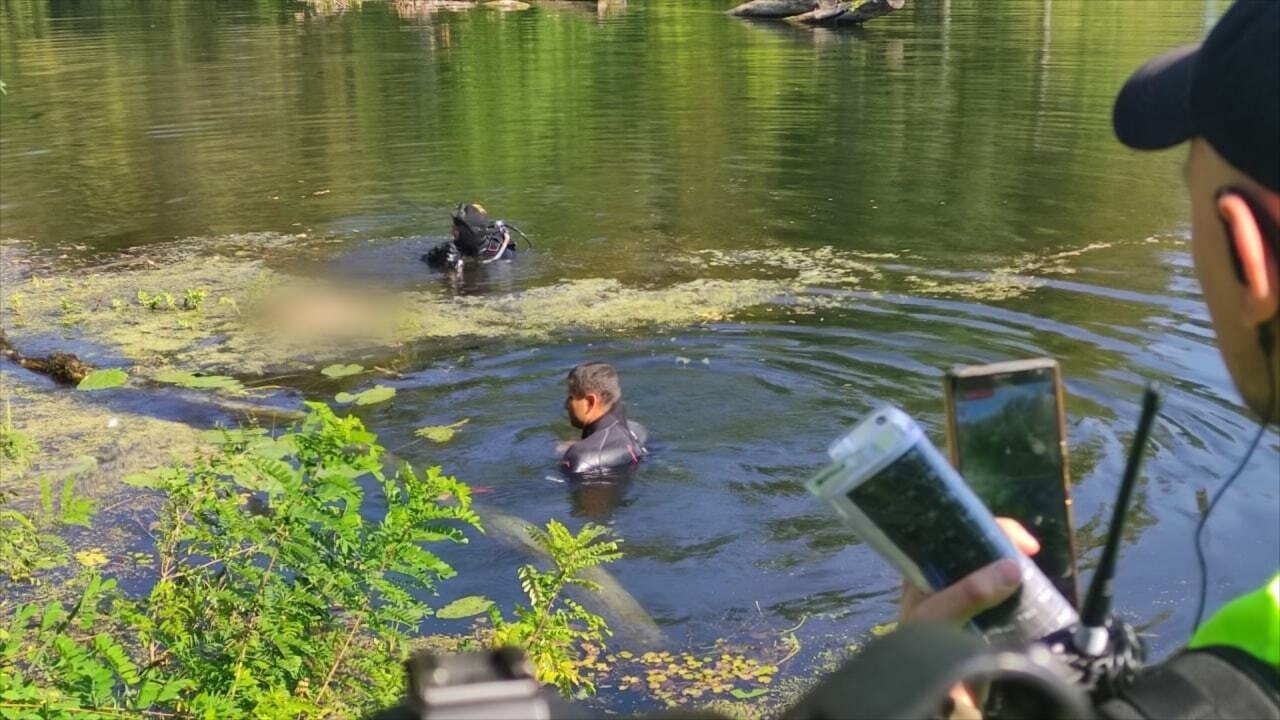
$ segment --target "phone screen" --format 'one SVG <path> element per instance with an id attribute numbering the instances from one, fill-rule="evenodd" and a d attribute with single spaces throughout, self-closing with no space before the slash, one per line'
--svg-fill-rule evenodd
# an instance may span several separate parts
<path id="1" fill-rule="evenodd" d="M 1064 596 L 1078 607 L 1078 592 L 1060 397 L 1056 367 L 1047 366 L 986 374 L 966 374 L 950 377 L 953 427 L 952 451 L 957 470 L 995 515 L 1011 517 L 1024 525 L 1040 542 L 1041 550 L 1033 559 Z"/>

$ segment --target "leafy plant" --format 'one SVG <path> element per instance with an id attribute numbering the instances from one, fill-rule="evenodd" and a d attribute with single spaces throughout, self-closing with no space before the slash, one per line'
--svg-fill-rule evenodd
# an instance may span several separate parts
<path id="1" fill-rule="evenodd" d="M 5 507 L 6 495 L 0 491 L 0 576 L 7 577 L 11 582 L 38 583 L 36 572 L 65 565 L 69 554 L 69 547 L 55 532 L 62 527 L 69 525 L 88 526 L 94 510 L 92 500 L 76 495 L 74 489 L 77 477 L 74 473 L 63 481 L 55 503 L 53 483 L 43 476 L 40 480 L 40 506 L 34 514 L 28 514 L 16 509 Z"/>
<path id="2" fill-rule="evenodd" d="M 154 311 L 169 310 L 176 310 L 177 308 L 175 299 L 171 293 L 163 292 L 152 294 L 140 288 L 137 292 L 137 298 L 140 304 L 149 309 Z"/>
<path id="3" fill-rule="evenodd" d="M 185 310 L 198 310 L 208 296 L 208 292 L 203 289 L 193 288 L 189 288 L 185 291 L 182 305 Z"/>
<path id="4" fill-rule="evenodd" d="M 4 461 L 5 466 L 16 474 L 23 472 L 29 465 L 32 457 L 39 448 L 33 439 L 27 434 L 14 428 L 12 421 L 12 413 L 10 401 L 5 400 L 5 418 L 3 424 L 0 424 L 0 456 Z"/>
<path id="5" fill-rule="evenodd" d="M 455 570 L 423 546 L 437 542 L 466 543 L 465 529 L 479 527 L 467 486 L 431 467 L 422 474 L 405 465 L 392 476 L 382 472 L 382 448 L 356 417 L 338 417 L 324 404 L 309 404 L 309 413 L 298 429 L 275 439 L 252 433 L 227 433 L 219 452 L 196 461 L 126 478 L 129 483 L 161 492 L 164 502 L 153 524 L 156 581 L 147 597 L 132 599 L 90 571 L 80 578 L 84 591 L 76 602 L 20 605 L 8 630 L 0 631 L 0 699 L 27 713 L 50 713 L 70 707 L 173 712 L 210 717 L 300 718 L 357 716 L 398 699 L 403 687 L 399 661 L 407 654 L 408 639 L 432 611 L 422 599 Z M 367 520 L 362 513 L 367 488 L 379 494 L 380 520 Z M 99 563 L 97 555 L 81 560 L 86 566 Z"/>
<path id="6" fill-rule="evenodd" d="M 580 604 L 563 594 L 569 586 L 578 586 L 590 591 L 599 591 L 599 585 L 581 576 L 584 570 L 620 559 L 619 541 L 609 539 L 610 529 L 588 522 L 576 536 L 557 520 L 550 520 L 545 529 L 530 528 L 531 538 L 551 557 L 554 567 L 545 572 L 530 564 L 517 570 L 522 587 L 529 599 L 529 607 L 516 606 L 514 620 L 507 621 L 495 607 L 488 612 L 495 628 L 494 646 L 515 646 L 523 648 L 535 665 L 538 679 L 542 682 L 555 685 L 562 694 L 569 696 L 579 690 L 594 694 L 594 684 L 576 661 L 583 642 L 603 646 L 604 637 L 611 634 L 603 618 L 588 611 Z"/>

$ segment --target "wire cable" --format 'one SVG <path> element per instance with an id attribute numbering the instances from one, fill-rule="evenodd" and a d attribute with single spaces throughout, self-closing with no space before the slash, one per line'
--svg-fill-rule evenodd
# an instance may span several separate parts
<path id="1" fill-rule="evenodd" d="M 1267 370 L 1271 400 L 1270 406 L 1264 416 L 1260 421 L 1258 429 L 1240 462 L 1214 494 L 1197 526 L 1195 537 L 1195 548 L 1199 571 L 1199 589 L 1196 613 L 1192 630 L 1193 634 L 1199 629 L 1205 608 L 1207 591 L 1208 571 L 1202 540 L 1203 532 L 1214 509 L 1229 488 L 1241 474 L 1251 459 L 1262 438 L 1266 433 L 1270 423 L 1276 416 L 1277 407 L 1280 403 L 1280 387 L 1277 387 L 1275 365 L 1269 347 L 1264 343 L 1264 354 Z"/>

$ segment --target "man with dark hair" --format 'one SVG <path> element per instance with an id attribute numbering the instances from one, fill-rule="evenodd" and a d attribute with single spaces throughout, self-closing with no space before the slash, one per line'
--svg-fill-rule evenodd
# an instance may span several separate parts
<path id="1" fill-rule="evenodd" d="M 563 456 L 562 465 L 566 471 L 575 474 L 591 474 L 636 463 L 646 452 L 647 430 L 637 422 L 627 420 L 622 402 L 622 391 L 617 373 L 612 366 L 602 362 L 587 362 L 577 366 L 567 375 L 567 393 L 565 408 L 573 425 L 583 430 L 582 439 L 570 446 Z"/>
<path id="2" fill-rule="evenodd" d="M 1114 129 L 1121 142 L 1137 150 L 1158 150 L 1188 143 L 1184 175 L 1191 207 L 1191 253 L 1224 362 L 1244 401 L 1261 419 L 1252 445 L 1256 446 L 1269 424 L 1280 421 L 1280 67 L 1280 0 L 1237 0 L 1201 45 L 1172 51 L 1139 68 L 1120 91 L 1114 107 Z M 1258 589 L 1225 605 L 1196 630 L 1186 650 L 1143 674 L 1129 693 L 1101 708 L 1108 717 L 1280 717 L 1280 574 Z M 1019 573 L 1001 560 L 928 597 L 911 587 L 904 589 L 902 620 L 965 620 L 1009 597 L 1019 586 Z M 1020 527 L 1005 527 L 1023 552 L 1034 552 L 1037 543 Z"/>

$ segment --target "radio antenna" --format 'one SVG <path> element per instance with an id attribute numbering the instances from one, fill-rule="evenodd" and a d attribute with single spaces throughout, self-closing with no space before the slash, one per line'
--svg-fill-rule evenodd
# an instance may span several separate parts
<path id="1" fill-rule="evenodd" d="M 1124 473 L 1114 507 L 1106 541 L 1101 558 L 1090 585 L 1081 615 L 1082 626 L 1085 631 L 1102 628 L 1106 625 L 1111 609 L 1117 556 L 1133 491 L 1154 422 L 1159 412 L 1162 396 L 1159 385 L 1149 384 L 1144 392 L 1141 416 L 1130 449 Z"/>

